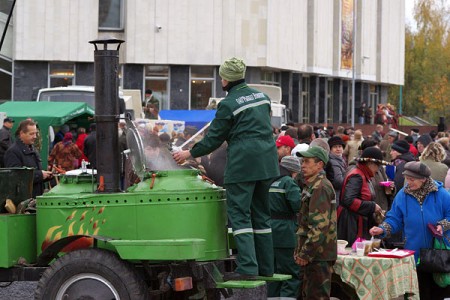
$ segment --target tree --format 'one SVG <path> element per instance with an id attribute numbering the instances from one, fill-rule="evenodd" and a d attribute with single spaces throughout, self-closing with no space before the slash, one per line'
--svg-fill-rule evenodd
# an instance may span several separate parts
<path id="1" fill-rule="evenodd" d="M 450 109 L 445 108 L 450 104 L 450 89 L 449 85 L 450 75 L 450 52 L 449 9 L 444 5 L 443 1 L 433 0 L 420 0 L 415 3 L 415 10 L 414 17 L 417 24 L 417 32 L 407 26 L 405 34 L 405 79 L 403 91 L 403 114 L 410 115 L 426 116 L 429 121 L 436 123 L 441 115 L 450 120 Z M 399 87 L 392 87 L 389 92 L 390 99 L 397 99 Z"/>

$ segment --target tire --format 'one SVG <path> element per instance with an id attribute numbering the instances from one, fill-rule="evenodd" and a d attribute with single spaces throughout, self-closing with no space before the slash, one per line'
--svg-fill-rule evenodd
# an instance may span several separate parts
<path id="1" fill-rule="evenodd" d="M 114 253 L 105 250 L 95 249 L 84 249 L 74 251 L 64 255 L 53 263 L 43 274 L 38 283 L 35 295 L 35 300 L 45 300 L 52 299 L 56 300 L 87 299 L 108 299 L 125 300 L 148 299 L 147 287 L 145 283 L 139 278 L 131 264 L 122 260 Z"/>

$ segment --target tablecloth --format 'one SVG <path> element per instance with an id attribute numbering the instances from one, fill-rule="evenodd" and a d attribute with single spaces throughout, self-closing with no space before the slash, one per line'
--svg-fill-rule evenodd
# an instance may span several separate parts
<path id="1" fill-rule="evenodd" d="M 334 267 L 334 272 L 340 276 L 341 280 L 354 288 L 359 298 L 365 300 L 376 300 L 381 299 L 386 300 L 398 297 L 407 294 L 411 294 L 408 299 L 419 299 L 419 290 L 414 256 L 410 256 L 403 258 L 396 258 L 358 257 L 355 255 L 339 255 Z"/>

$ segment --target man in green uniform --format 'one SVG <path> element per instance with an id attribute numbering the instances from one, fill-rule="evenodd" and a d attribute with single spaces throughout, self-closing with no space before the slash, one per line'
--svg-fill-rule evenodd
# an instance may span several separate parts
<path id="1" fill-rule="evenodd" d="M 270 116 L 271 107 L 269 98 L 263 93 L 248 87 L 244 79 L 246 67 L 243 61 L 237 58 L 232 58 L 225 61 L 219 68 L 223 89 L 229 93 L 218 105 L 217 111 L 206 136 L 190 150 L 174 152 L 173 157 L 179 164 L 190 157 L 199 157 L 210 153 L 219 147 L 226 140 L 228 144 L 227 155 L 227 163 L 224 176 L 224 185 L 227 195 L 228 217 L 230 221 L 238 251 L 236 272 L 227 279 L 244 279 L 253 275 L 272 276 L 274 271 L 272 234 L 270 220 L 270 211 L 268 197 L 268 191 L 273 178 L 279 175 L 277 151 L 273 137 Z"/>
<path id="2" fill-rule="evenodd" d="M 336 222 L 337 222 L 335 193 L 332 185 L 325 175 L 324 168 L 328 161 L 328 156 L 325 150 L 317 146 L 312 146 L 306 151 L 297 152 L 297 156 L 303 157 L 302 162 L 302 171 L 305 183 L 302 193 L 299 222 L 299 227 L 297 232 L 298 238 L 298 243 L 294 255 L 297 264 L 302 267 L 304 276 L 300 279 L 303 281 L 302 288 L 303 299 L 330 299 L 332 266 L 337 257 L 337 237 Z"/>
<path id="3" fill-rule="evenodd" d="M 268 283 L 268 297 L 276 297 L 284 299 L 297 299 L 300 289 L 299 275 L 300 269 L 293 259 L 293 254 L 297 244 L 296 231 L 298 226 L 297 221 L 297 214 L 300 208 L 300 189 L 294 178 L 301 172 L 300 159 L 295 156 L 286 156 L 281 159 L 280 166 L 280 177 L 273 181 L 269 190 L 269 203 L 271 212 L 275 263 L 275 271 L 276 273 L 293 275 L 291 279 L 285 281 Z"/>

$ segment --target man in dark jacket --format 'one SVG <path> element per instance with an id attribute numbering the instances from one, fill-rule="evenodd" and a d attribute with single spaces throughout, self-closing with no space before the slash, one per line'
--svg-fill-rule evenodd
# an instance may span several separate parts
<path id="1" fill-rule="evenodd" d="M 0 130 L 0 168 L 4 168 L 4 160 L 3 162 L 4 155 L 8 148 L 12 145 L 13 141 L 11 134 L 11 129 L 13 126 L 14 120 L 11 118 L 5 118 L 3 121 L 3 126 Z"/>
<path id="2" fill-rule="evenodd" d="M 415 161 L 415 159 L 411 152 L 409 151 L 410 147 L 408 143 L 404 140 L 397 140 L 392 144 L 391 149 L 390 155 L 392 159 L 392 162 L 396 168 L 395 169 L 395 175 L 394 179 L 395 187 L 397 192 L 403 188 L 405 179 L 403 175 L 404 167 L 406 163 L 411 161 Z"/>
<path id="3" fill-rule="evenodd" d="M 17 139 L 13 144 L 6 152 L 4 158 L 5 167 L 25 167 L 34 168 L 33 190 L 32 195 L 33 198 L 43 194 L 44 189 L 43 182 L 51 179 L 52 175 L 50 171 L 43 171 L 40 156 L 34 147 L 34 143 L 37 137 L 37 130 L 36 123 L 29 119 L 28 119 L 21 122 L 18 127 L 16 133 Z"/>
<path id="4" fill-rule="evenodd" d="M 232 228 L 238 251 L 236 273 L 225 279 L 242 279 L 253 275 L 272 276 L 274 271 L 274 262 L 272 236 L 270 221 L 269 195 L 268 191 L 273 178 L 279 175 L 277 153 L 270 120 L 271 103 L 269 98 L 263 93 L 249 87 L 244 81 L 246 65 L 241 59 L 232 58 L 225 61 L 219 68 L 223 89 L 229 92 L 219 104 L 216 114 L 205 137 L 190 150 L 177 151 L 172 155 L 178 164 L 191 157 L 199 157 L 210 153 L 221 145 L 224 141 L 228 141 L 227 162 L 224 177 L 224 185 L 227 195 L 228 215 Z"/>
<path id="5" fill-rule="evenodd" d="M 89 165 L 91 169 L 96 169 L 96 125 L 97 124 L 93 123 L 90 126 L 90 132 L 89 134 L 84 141 L 84 150 L 83 150 L 86 157 L 88 158 L 90 165 Z"/>

